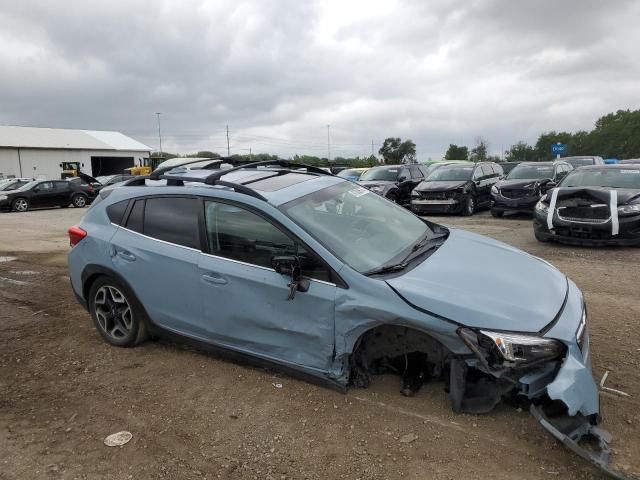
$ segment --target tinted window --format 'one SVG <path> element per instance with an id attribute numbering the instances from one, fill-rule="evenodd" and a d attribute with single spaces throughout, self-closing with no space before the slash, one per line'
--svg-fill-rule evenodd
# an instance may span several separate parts
<path id="1" fill-rule="evenodd" d="M 401 177 L 405 176 L 405 180 L 409 179 L 410 177 L 409 169 L 407 168 L 402 168 L 399 173 L 398 175 L 398 179 Z"/>
<path id="2" fill-rule="evenodd" d="M 265 267 L 271 268 L 271 257 L 275 255 L 294 255 L 296 251 L 295 243 L 277 228 L 261 217 L 245 209 L 227 204 L 212 202 L 206 202 L 205 209 L 205 219 L 207 236 L 210 252 L 215 255 Z"/>
<path id="3" fill-rule="evenodd" d="M 66 182 L 54 182 L 54 189 L 58 191 L 67 191 L 69 188 L 69 184 Z"/>
<path id="4" fill-rule="evenodd" d="M 488 178 L 492 176 L 493 176 L 493 171 L 490 165 L 486 164 L 481 166 L 482 172 L 482 176 Z"/>
<path id="5" fill-rule="evenodd" d="M 497 164 L 492 164 L 492 168 L 494 172 L 495 176 L 501 176 L 504 174 L 503 170 L 501 166 Z"/>
<path id="6" fill-rule="evenodd" d="M 416 166 L 410 166 L 409 169 L 411 174 L 411 178 L 414 179 L 418 179 L 422 177 L 422 175 L 418 167 Z"/>
<path id="7" fill-rule="evenodd" d="M 111 205 L 107 207 L 107 214 L 109 218 L 112 223 L 120 225 L 122 221 L 127 207 L 129 202 L 130 201 L 126 200 Z"/>
<path id="8" fill-rule="evenodd" d="M 144 214 L 144 226 L 143 233 L 148 236 L 172 243 L 200 250 L 198 218 L 200 202 L 194 198 L 165 197 L 147 199 Z"/>
<path id="9" fill-rule="evenodd" d="M 213 202 L 207 202 L 205 208 L 205 219 L 207 236 L 210 252 L 215 255 L 263 267 L 272 268 L 271 257 L 277 255 L 298 255 L 303 275 L 319 280 L 330 281 L 330 272 L 322 260 L 313 253 L 296 244 L 296 242 L 271 223 L 262 217 L 245 209 L 231 205 Z"/>
<path id="10" fill-rule="evenodd" d="M 127 222 L 126 228 L 143 234 L 143 226 L 144 212 L 145 200 L 137 200 L 134 205 L 129 215 Z"/>
<path id="11" fill-rule="evenodd" d="M 41 191 L 52 191 L 53 189 L 53 182 L 42 182 L 35 186 Z"/>

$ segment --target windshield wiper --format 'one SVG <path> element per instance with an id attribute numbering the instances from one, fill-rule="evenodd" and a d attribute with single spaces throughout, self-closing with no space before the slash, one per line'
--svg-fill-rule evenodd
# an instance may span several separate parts
<path id="1" fill-rule="evenodd" d="M 368 276 L 373 275 L 386 273 L 403 270 L 408 265 L 405 263 L 399 263 L 397 264 L 393 264 L 384 266 L 364 272 L 364 275 Z"/>

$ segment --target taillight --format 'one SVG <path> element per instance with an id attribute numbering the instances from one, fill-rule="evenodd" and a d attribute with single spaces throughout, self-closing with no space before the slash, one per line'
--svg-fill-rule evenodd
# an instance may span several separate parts
<path id="1" fill-rule="evenodd" d="M 90 184 L 88 187 L 88 191 L 89 193 L 93 193 L 94 189 Z"/>
<path id="2" fill-rule="evenodd" d="M 87 236 L 87 232 L 81 228 L 77 226 L 73 226 L 68 228 L 68 233 L 70 242 L 70 246 L 73 247 L 79 243 L 83 239 Z"/>

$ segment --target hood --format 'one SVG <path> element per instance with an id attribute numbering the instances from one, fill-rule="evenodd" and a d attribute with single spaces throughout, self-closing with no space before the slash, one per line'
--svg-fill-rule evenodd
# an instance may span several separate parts
<path id="1" fill-rule="evenodd" d="M 561 187 L 557 189 L 558 191 L 558 200 L 563 199 L 568 199 L 572 197 L 580 197 L 589 196 L 603 203 L 608 203 L 610 200 L 610 196 L 611 188 L 601 187 Z M 616 188 L 618 205 L 623 205 L 640 201 L 640 190 L 636 189 L 628 189 Z M 548 192 L 547 199 L 550 198 L 554 189 L 553 189 Z"/>
<path id="2" fill-rule="evenodd" d="M 416 187 L 416 190 L 421 191 L 446 191 L 455 189 L 463 187 L 464 185 L 468 183 L 468 180 L 461 181 L 457 180 L 455 181 L 431 181 L 427 182 L 423 181 Z"/>
<path id="3" fill-rule="evenodd" d="M 496 240 L 461 230 L 451 229 L 449 237 L 438 250 L 416 267 L 400 276 L 386 281 L 406 301 L 416 307 L 471 327 L 524 332 L 538 332 L 552 322 L 561 309 L 567 294 L 568 283 L 564 275 L 545 261 Z"/>
<path id="4" fill-rule="evenodd" d="M 365 180 L 363 181 L 359 181 L 357 182 L 358 184 L 364 186 L 362 187 L 370 188 L 374 186 L 384 186 L 396 183 L 392 181 L 378 180 Z"/>
<path id="5" fill-rule="evenodd" d="M 525 189 L 529 189 L 534 190 L 542 183 L 550 179 L 514 179 L 512 180 L 503 180 L 497 183 L 497 188 L 504 188 Z"/>

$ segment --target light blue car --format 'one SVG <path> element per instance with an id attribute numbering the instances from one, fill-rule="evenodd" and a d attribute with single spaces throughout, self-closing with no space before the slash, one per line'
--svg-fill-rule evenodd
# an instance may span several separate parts
<path id="1" fill-rule="evenodd" d="M 112 345 L 130 347 L 153 335 L 174 334 L 225 353 L 263 363 L 345 391 L 348 386 L 367 386 L 375 373 L 396 372 L 402 377 L 402 392 L 411 396 L 428 380 L 446 380 L 454 412 L 488 413 L 506 395 L 516 395 L 530 402 L 531 410 L 545 428 L 581 455 L 607 470 L 609 452 L 606 433 L 596 427 L 599 411 L 598 389 L 591 373 L 586 307 L 581 293 L 574 283 L 547 262 L 490 238 L 430 223 L 378 195 L 319 169 L 277 161 L 252 164 L 225 170 L 189 170 L 185 168 L 153 172 L 151 179 L 139 178 L 102 190 L 79 225 L 68 229 L 72 246 L 68 259 L 72 286 L 78 301 L 89 310 L 100 335 Z M 579 440 L 594 435 L 602 447 L 595 454 L 580 447 Z"/>

